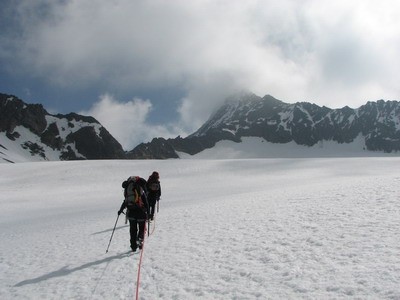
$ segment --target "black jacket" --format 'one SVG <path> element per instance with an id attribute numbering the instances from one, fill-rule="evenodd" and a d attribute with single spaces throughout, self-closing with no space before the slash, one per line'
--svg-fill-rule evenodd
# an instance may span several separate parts
<path id="1" fill-rule="evenodd" d="M 159 180 L 155 178 L 149 177 L 148 181 L 147 182 L 148 200 L 149 204 L 153 204 L 160 199 L 161 195 L 161 186 Z M 157 189 L 152 189 L 152 185 L 156 183 Z"/>

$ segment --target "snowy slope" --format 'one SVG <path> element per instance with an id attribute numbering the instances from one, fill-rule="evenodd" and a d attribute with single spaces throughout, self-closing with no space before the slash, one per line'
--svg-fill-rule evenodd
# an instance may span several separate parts
<path id="1" fill-rule="evenodd" d="M 400 157 L 370 158 L 363 158 L 191 160 L 139 161 L 95 161 L 0 164 L 0 299 L 135 299 L 139 253 L 129 255 L 129 230 L 120 217 L 109 252 L 105 254 L 122 198 L 121 182 L 130 175 L 138 174 L 146 177 L 154 170 L 160 171 L 163 194 L 153 233 L 145 242 L 141 272 L 140 299 L 400 299 L 400 241 L 398 234 L 400 226 L 399 173 Z"/>
<path id="2" fill-rule="evenodd" d="M 365 150 L 365 140 L 359 135 L 353 142 L 340 144 L 334 141 L 321 141 L 317 144 L 313 146 L 298 145 L 294 141 L 285 144 L 273 143 L 265 141 L 265 139 L 256 137 L 242 137 L 242 142 L 238 143 L 227 140 L 217 142 L 214 148 L 206 149 L 195 155 L 191 155 L 182 152 L 178 152 L 180 158 L 185 159 L 207 159 L 211 158 L 216 159 L 232 159 L 251 158 L 255 159 L 260 158 L 300 158 L 345 157 L 400 157 L 400 152 L 387 153 L 375 151 L 369 151 Z"/>
<path id="3" fill-rule="evenodd" d="M 362 136 L 358 136 L 353 142 L 340 144 L 334 141 L 321 141 L 317 144 L 313 146 L 309 146 L 299 145 L 292 141 L 284 144 L 267 142 L 265 139 L 256 137 L 242 137 L 242 142 L 238 143 L 227 140 L 220 141 L 212 148 L 204 150 L 196 155 L 192 155 L 182 152 L 178 152 L 179 158 L 202 159 L 215 158 L 219 159 L 254 158 L 268 158 L 331 157 L 391 157 L 395 156 L 400 157 L 400 152 L 385 153 L 382 151 L 369 151 L 365 150 L 365 141 Z M 0 132 L 0 163 L 15 162 L 23 162 L 42 161 L 46 159 L 52 161 L 58 161 L 62 151 L 54 150 L 47 146 L 42 145 L 45 154 L 45 158 L 39 155 L 32 155 L 18 144 L 8 139 L 4 133 Z M 31 134 L 27 129 L 21 127 L 17 130 L 22 134 L 19 140 L 21 144 L 28 141 L 39 142 L 40 138 Z M 80 154 L 72 143 L 70 146 L 78 156 Z"/>
<path id="4" fill-rule="evenodd" d="M 15 129 L 20 135 L 15 141 L 8 139 L 5 132 L 0 132 L 0 163 L 6 163 L 13 162 L 11 163 L 27 162 L 44 161 L 48 160 L 52 161 L 56 161 L 60 160 L 60 156 L 62 153 L 60 150 L 54 149 L 44 144 L 40 141 L 40 137 L 34 134 L 26 128 L 22 126 L 18 126 Z M 28 147 L 22 147 L 26 144 L 38 144 L 42 151 L 39 153 L 31 153 Z M 85 159 L 76 149 L 74 144 L 67 145 L 75 150 L 76 156 Z"/>

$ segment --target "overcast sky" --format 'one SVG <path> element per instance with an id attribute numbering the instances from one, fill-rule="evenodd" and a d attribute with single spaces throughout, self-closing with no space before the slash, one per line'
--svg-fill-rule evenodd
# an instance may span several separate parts
<path id="1" fill-rule="evenodd" d="M 244 89 L 261 96 L 269 94 L 287 103 L 306 101 L 335 108 L 347 105 L 354 108 L 379 99 L 400 100 L 400 2 L 385 0 L 278 0 L 203 0 L 150 0 L 93 0 L 89 1 L 67 0 L 3 0 L 0 9 L 0 92 L 15 95 L 29 103 L 41 103 L 50 112 L 74 112 L 90 114 L 99 120 L 127 150 L 154 137 L 174 137 L 191 133 L 204 123 L 214 109 L 230 94 Z"/>

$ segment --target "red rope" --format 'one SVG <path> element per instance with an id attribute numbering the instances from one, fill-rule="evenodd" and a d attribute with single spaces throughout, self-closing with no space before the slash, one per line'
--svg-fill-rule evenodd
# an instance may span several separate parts
<path id="1" fill-rule="evenodd" d="M 142 259 L 144 250 L 145 238 L 147 231 L 148 230 L 146 224 L 147 222 L 145 221 L 144 233 L 143 238 L 142 247 L 141 251 L 140 256 L 138 267 L 137 281 L 136 286 L 136 300 L 140 299 L 139 298 L 140 277 L 141 271 Z M 151 236 L 155 230 L 155 215 L 154 218 L 153 228 L 150 234 Z"/>
<path id="2" fill-rule="evenodd" d="M 143 254 L 144 250 L 145 238 L 147 229 L 146 225 L 146 221 L 145 223 L 142 246 L 140 257 L 138 267 L 137 281 L 136 286 L 136 300 L 140 299 L 139 298 L 139 293 L 140 281 L 141 267 Z"/>

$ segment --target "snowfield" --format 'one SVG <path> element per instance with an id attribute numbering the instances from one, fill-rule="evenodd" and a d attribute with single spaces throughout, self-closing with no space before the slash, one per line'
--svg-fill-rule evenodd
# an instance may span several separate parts
<path id="1" fill-rule="evenodd" d="M 160 210 L 150 230 L 151 234 L 145 241 L 141 270 L 139 299 L 400 299 L 400 240 L 399 157 L 363 157 L 358 158 L 286 158 L 199 160 L 189 159 L 158 161 L 95 161 L 39 162 L 12 164 L 0 164 L 0 299 L 135 299 L 140 252 L 129 253 L 129 229 L 121 215 L 108 253 L 105 253 L 122 199 L 121 182 L 132 174 L 147 178 L 155 170 L 160 172 L 162 188 Z"/>

